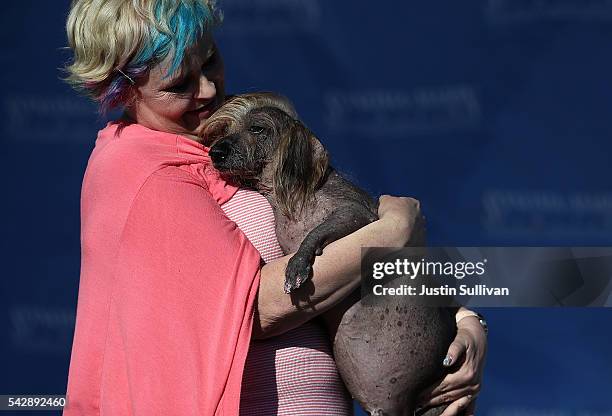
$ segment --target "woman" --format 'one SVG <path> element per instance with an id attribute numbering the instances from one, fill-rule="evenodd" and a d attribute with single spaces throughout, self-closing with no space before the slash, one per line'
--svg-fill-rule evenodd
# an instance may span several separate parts
<path id="1" fill-rule="evenodd" d="M 102 111 L 118 106 L 125 108 L 125 116 L 100 131 L 84 177 L 82 193 L 82 259 L 77 316 L 68 383 L 66 415 L 228 415 L 257 413 L 253 406 L 266 402 L 279 414 L 350 414 L 340 380 L 328 371 L 324 377 L 327 385 L 299 384 L 297 391 L 275 393 L 291 397 L 257 397 L 256 388 L 265 382 L 255 368 L 259 351 L 277 343 L 309 354 L 320 344 L 323 351 L 308 363 L 313 374 L 324 359 L 329 370 L 329 346 L 321 343 L 325 336 L 308 323 L 313 317 L 342 300 L 359 285 L 360 246 L 403 246 L 409 239 L 420 211 L 417 200 L 384 196 L 380 201 L 379 220 L 328 246 L 315 262 L 309 308 L 294 304 L 283 291 L 284 269 L 290 256 L 281 257 L 261 266 L 259 253 L 221 209 L 220 204 L 228 211 L 240 204 L 235 188 L 222 181 L 211 166 L 207 148 L 198 142 L 203 121 L 224 101 L 223 64 L 210 32 L 218 20 L 211 4 L 204 0 L 75 0 L 66 25 L 74 57 L 67 80 L 99 102 Z M 451 402 L 447 415 L 467 406 L 478 391 L 486 345 L 484 333 L 477 320 L 462 309 L 457 337 L 448 354 L 463 364 L 424 396 L 423 403 Z M 289 409 L 300 397 L 306 397 L 304 407 L 317 395 L 324 403 L 334 400 L 339 404 L 327 413 L 312 409 Z M 292 368 L 275 365 L 275 379 L 298 380 Z M 265 344 L 253 344 L 242 381 L 251 336 L 257 339 L 270 338 Z M 246 402 L 240 403 L 241 389 Z"/>

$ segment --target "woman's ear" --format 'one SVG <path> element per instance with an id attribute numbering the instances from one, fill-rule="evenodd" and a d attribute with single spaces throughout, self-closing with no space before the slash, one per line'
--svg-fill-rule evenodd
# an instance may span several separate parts
<path id="1" fill-rule="evenodd" d="M 281 138 L 278 149 L 278 160 L 274 176 L 273 185 L 277 203 L 284 215 L 293 218 L 300 214 L 306 204 L 313 196 L 328 169 L 328 160 L 327 153 L 321 144 L 307 128 L 297 120 Z"/>

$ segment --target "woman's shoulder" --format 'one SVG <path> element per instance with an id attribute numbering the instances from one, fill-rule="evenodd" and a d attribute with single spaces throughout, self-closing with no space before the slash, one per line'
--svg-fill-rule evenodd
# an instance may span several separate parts
<path id="1" fill-rule="evenodd" d="M 87 168 L 86 176 L 100 177 L 105 180 L 117 180 L 126 181 L 135 180 L 141 183 L 143 174 L 146 178 L 158 170 L 168 167 L 208 166 L 210 162 L 206 148 L 200 144 L 176 134 L 152 130 L 137 124 L 123 124 L 119 122 L 110 122 L 106 127 L 99 131 L 95 146 L 90 157 Z M 181 175 L 181 172 L 175 172 L 174 176 L 179 175 L 189 179 L 189 174 Z"/>
<path id="2" fill-rule="evenodd" d="M 148 167 L 152 168 L 164 166 L 206 162 L 206 154 L 196 146 L 192 152 L 185 152 L 181 147 L 181 140 L 179 135 L 152 130 L 136 124 L 125 125 L 111 122 L 103 129 L 99 131 L 94 149 L 91 156 L 90 161 L 102 165 L 110 165 L 113 169 L 120 170 L 134 168 L 139 169 Z"/>
<path id="3" fill-rule="evenodd" d="M 99 132 L 95 147 L 88 162 L 83 182 L 82 197 L 86 200 L 112 200 L 133 199 L 147 181 L 152 181 L 162 186 L 162 182 L 173 181 L 195 186 L 201 191 L 205 191 L 211 196 L 210 186 L 211 180 L 208 173 L 210 161 L 202 146 L 196 143 L 190 144 L 187 139 L 173 134 L 154 131 L 135 125 L 122 126 L 110 123 Z"/>

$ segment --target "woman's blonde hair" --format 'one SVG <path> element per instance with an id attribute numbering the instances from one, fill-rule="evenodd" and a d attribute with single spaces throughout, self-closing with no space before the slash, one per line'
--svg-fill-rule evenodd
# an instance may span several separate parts
<path id="1" fill-rule="evenodd" d="M 73 60 L 65 68 L 68 74 L 65 80 L 77 89 L 84 92 L 98 102 L 103 112 L 120 105 L 125 105 L 130 96 L 131 87 L 155 64 L 166 58 L 170 53 L 174 54 L 168 76 L 178 69 L 183 61 L 186 51 L 204 35 L 221 22 L 223 16 L 215 9 L 215 0 L 73 0 L 66 27 L 69 45 L 73 52 Z"/>

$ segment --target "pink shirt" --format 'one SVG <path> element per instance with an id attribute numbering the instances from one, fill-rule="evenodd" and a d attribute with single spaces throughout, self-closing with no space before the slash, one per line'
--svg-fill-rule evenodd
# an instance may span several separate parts
<path id="1" fill-rule="evenodd" d="M 296 416 L 352 416 L 352 403 L 341 379 L 335 364 L 331 345 L 327 331 L 312 320 L 299 327 L 272 338 L 252 341 L 245 365 L 241 395 L 240 416 Z M 254 191 L 244 189 L 240 189 L 222 207 L 229 218 L 236 223 L 259 252 L 266 263 L 283 255 L 275 230 L 275 219 L 273 211 L 266 198 Z"/>
<path id="2" fill-rule="evenodd" d="M 81 208 L 82 259 L 76 323 L 68 381 L 66 416 L 238 415 L 240 387 L 251 334 L 253 307 L 259 282 L 260 256 L 236 225 L 225 216 L 219 206 L 233 195 L 236 189 L 224 183 L 212 170 L 207 148 L 183 136 L 155 131 L 133 124 L 117 132 L 117 124 L 110 124 L 100 132 L 83 180 Z"/>

